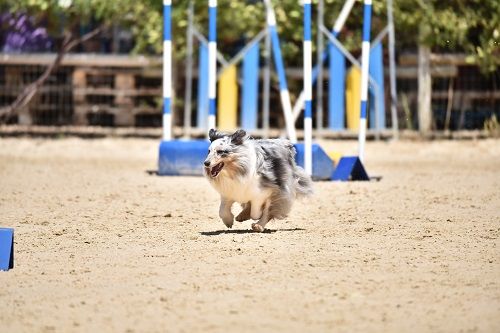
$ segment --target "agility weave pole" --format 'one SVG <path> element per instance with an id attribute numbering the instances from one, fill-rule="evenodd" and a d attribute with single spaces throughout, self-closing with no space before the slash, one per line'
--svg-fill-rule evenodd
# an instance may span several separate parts
<path id="1" fill-rule="evenodd" d="M 340 13 L 335 22 L 332 30 L 332 34 L 337 37 L 342 29 L 349 15 L 356 0 L 347 0 L 344 5 Z M 321 55 L 321 61 L 315 65 L 312 71 L 312 82 L 314 83 L 318 78 L 322 65 L 326 61 L 329 52 L 329 48 L 323 51 Z M 301 110 L 304 106 L 305 98 L 305 91 L 303 90 L 299 95 L 295 104 L 292 111 L 295 120 L 297 119 Z"/>
<path id="2" fill-rule="evenodd" d="M 211 129 L 216 127 L 216 90 L 217 80 L 216 76 L 217 70 L 217 59 L 216 61 L 217 44 L 216 40 L 217 34 L 216 24 L 217 14 L 217 0 L 209 0 L 209 23 L 208 46 L 208 62 L 209 66 L 208 81 L 209 111 L 208 122 L 208 128 Z"/>
<path id="3" fill-rule="evenodd" d="M 358 144 L 358 156 L 347 156 L 341 158 L 332 176 L 332 180 L 339 180 L 343 181 L 350 180 L 369 180 L 369 177 L 363 165 L 364 157 L 364 152 L 366 137 L 366 114 L 368 90 L 369 72 L 370 49 L 371 9 L 372 0 L 364 0 L 363 17 L 362 43 L 361 72 L 361 95 L 360 102 L 361 106 L 359 127 Z M 331 36 L 330 40 L 335 43 L 338 42 L 334 36 Z M 353 64 L 357 61 L 354 59 L 350 59 Z M 326 31 L 327 36 L 330 32 Z"/>
<path id="4" fill-rule="evenodd" d="M 269 0 L 265 0 L 267 17 L 267 28 L 259 34 L 232 59 L 228 62 L 217 52 L 216 37 L 216 1 L 209 0 L 209 37 L 208 42 L 194 27 L 192 32 L 195 37 L 199 39 L 201 43 L 200 52 L 213 55 L 201 56 L 200 60 L 207 58 L 205 64 L 206 72 L 200 76 L 200 81 L 206 82 L 201 85 L 205 93 L 209 97 L 207 101 L 209 112 L 203 118 L 215 125 L 215 107 L 217 75 L 217 59 L 221 64 L 223 69 L 230 65 L 234 66 L 239 60 L 247 61 L 248 68 L 247 72 L 258 63 L 258 42 L 266 36 L 270 37 L 272 53 L 277 70 L 280 87 L 280 95 L 287 124 L 287 131 L 290 141 L 296 141 L 295 129 L 291 112 L 291 105 L 277 31 L 274 11 L 270 5 Z M 159 152 L 158 175 L 203 175 L 203 163 L 209 144 L 208 140 L 173 140 L 169 134 L 168 139 L 164 136 L 164 140 L 160 144 Z M 296 157 L 296 163 L 302 166 L 307 164 L 313 179 L 320 180 L 329 180 L 333 172 L 333 162 L 317 143 L 312 146 L 312 108 L 310 104 L 309 117 L 309 129 L 307 144 L 295 144 L 297 152 Z M 311 30 L 309 27 L 309 58 L 308 62 L 309 74 L 309 82 L 311 74 Z M 170 8 L 165 10 L 164 27 L 170 26 Z M 168 66 L 164 66 L 164 77 L 171 77 L 171 60 Z M 258 89 L 258 76 L 254 75 L 252 91 Z M 312 83 L 310 83 L 310 96 L 312 101 Z M 171 58 L 171 47 L 164 49 L 169 52 Z M 309 26 L 311 25 L 311 18 L 309 13 Z M 255 123 L 256 119 L 252 118 L 250 122 Z M 305 162 L 307 154 L 309 162 Z M 230 82 L 235 82 L 234 77 Z M 219 117 L 225 115 L 219 113 Z M 171 36 L 169 31 L 169 42 Z M 169 86 L 171 90 L 171 80 Z"/>
<path id="5" fill-rule="evenodd" d="M 329 60 L 329 68 L 330 78 L 334 78 L 336 79 L 330 79 L 328 99 L 328 127 L 333 130 L 339 130 L 344 129 L 345 115 L 345 103 L 346 99 L 345 95 L 346 72 L 345 65 L 346 61 L 340 50 L 329 40 L 327 50 L 323 54 L 321 62 L 316 65 L 317 68 L 321 69 L 325 58 L 328 56 Z M 354 5 L 355 0 L 347 0 L 341 10 L 334 24 L 332 31 L 333 36 L 338 37 Z"/>
<path id="6" fill-rule="evenodd" d="M 198 129 L 202 129 L 208 131 L 209 100 L 208 95 L 208 81 L 209 71 L 208 48 L 208 40 L 194 27 L 192 27 L 193 36 L 199 41 L 199 56 L 198 79 L 198 87 L 197 110 L 197 125 Z M 217 49 L 216 54 L 216 59 L 223 67 L 228 65 L 228 63 L 220 52 Z"/>
<path id="7" fill-rule="evenodd" d="M 221 129 L 229 130 L 236 129 L 236 115 L 237 111 L 234 106 L 230 108 L 222 107 L 226 105 L 226 98 L 234 100 L 230 103 L 238 102 L 239 98 L 238 94 L 239 84 L 234 90 L 234 84 L 241 83 L 241 127 L 250 130 L 256 130 L 258 117 L 259 65 L 259 44 L 261 40 L 268 36 L 267 28 L 263 29 L 235 55 L 227 61 L 222 54 L 217 49 L 217 61 L 219 65 L 217 72 L 218 92 L 217 123 L 219 127 L 224 123 Z M 197 111 L 197 125 L 198 129 L 208 130 L 207 125 L 209 100 L 208 95 L 208 41 L 204 37 L 196 28 L 192 27 L 193 34 L 199 42 L 199 53 Z M 238 75 L 227 81 L 227 70 L 231 68 L 236 68 L 241 61 L 241 77 Z M 234 120 L 228 123 L 224 118 L 228 115 Z M 224 96 L 220 96 L 222 91 L 224 91 Z M 230 94 L 226 90 L 232 90 Z M 190 123 L 185 121 L 185 125 Z"/>
<path id="8" fill-rule="evenodd" d="M 344 24 L 356 0 L 346 0 L 331 31 L 323 25 L 324 0 L 318 0 L 318 31 L 323 32 L 318 37 L 318 49 L 317 60 L 312 72 L 312 80 L 316 85 L 318 100 L 322 101 L 323 68 L 322 63 L 328 58 L 329 75 L 331 79 L 328 85 L 328 109 L 327 118 L 328 122 L 327 129 L 333 131 L 344 130 L 345 112 L 349 113 L 344 104 L 347 98 L 344 94 L 344 87 L 346 83 L 346 60 L 349 59 L 350 63 L 361 68 L 361 59 L 352 61 L 354 58 L 337 39 Z M 370 129 L 374 130 L 377 138 L 381 130 L 385 128 L 385 110 L 383 72 L 383 60 L 382 40 L 388 35 L 389 59 L 389 71 L 391 94 L 391 111 L 393 138 L 397 139 L 398 134 L 396 104 L 396 94 L 394 52 L 394 27 L 392 15 L 392 0 L 386 0 L 387 10 L 387 24 L 371 42 L 370 51 L 369 78 L 369 90 L 368 94 L 370 99 L 375 98 L 375 102 L 369 104 L 367 123 Z M 304 91 L 302 91 L 293 107 L 294 120 L 298 119 L 304 105 Z M 323 108 L 320 102 L 316 106 L 317 112 L 316 127 L 321 131 L 323 127 Z M 358 123 L 360 118 L 360 102 L 355 106 L 356 114 L 356 127 L 349 129 L 357 131 L 359 127 Z M 323 34 L 329 39 L 326 51 L 323 47 Z M 361 85 L 359 82 L 354 89 L 360 94 Z"/>
<path id="9" fill-rule="evenodd" d="M 217 78 L 214 85 L 217 85 L 217 80 L 226 67 L 236 63 L 243 59 L 249 66 L 242 72 L 248 74 L 255 71 L 249 71 L 250 66 L 258 65 L 258 57 L 254 60 L 255 50 L 260 40 L 266 38 L 266 52 L 272 53 L 280 86 L 280 98 L 285 120 L 287 136 L 292 142 L 296 142 L 296 133 L 293 118 L 291 114 L 291 104 L 280 46 L 280 42 L 276 27 L 275 13 L 270 1 L 264 0 L 266 8 L 266 27 L 229 61 L 225 60 L 223 55 L 217 50 L 216 39 L 216 25 L 217 1 L 209 2 L 209 16 L 209 36 L 208 41 L 193 25 L 192 17 L 188 15 L 188 25 L 187 40 L 190 40 L 189 36 L 194 36 L 200 43 L 200 62 L 198 79 L 197 128 L 206 130 L 212 126 L 208 126 L 206 119 L 224 116 L 217 109 L 210 100 L 214 98 L 210 90 L 214 84 L 209 75 L 213 69 L 213 60 L 207 59 L 211 48 L 209 44 L 213 42 L 217 61 L 221 66 L 218 70 L 216 65 Z M 242 127 L 246 128 L 243 124 L 243 119 L 252 121 L 248 130 L 256 129 L 257 114 L 250 116 L 248 112 L 258 110 L 256 102 L 258 98 L 254 92 L 258 87 L 258 75 L 257 81 L 247 74 L 242 85 L 243 98 L 242 109 L 246 113 L 242 114 L 241 123 Z M 264 74 L 263 123 L 264 132 L 268 132 L 269 123 L 268 110 L 270 84 L 269 65 L 266 61 Z M 189 137 L 187 133 L 190 122 L 186 112 L 184 119 L 185 138 Z M 215 109 L 215 114 L 210 113 L 209 108 Z M 251 81 L 247 90 L 247 79 Z M 192 16 L 192 7 L 188 13 Z M 186 88 L 186 97 L 190 95 Z M 186 102 L 185 110 L 189 109 Z M 213 126 L 217 126 L 217 120 Z"/>
<path id="10" fill-rule="evenodd" d="M 372 0 L 364 0 L 363 19 L 362 46 L 362 58 L 361 65 L 362 69 L 361 74 L 361 111 L 359 133 L 358 139 L 359 145 L 358 155 L 361 161 L 364 162 L 364 156 L 366 136 L 367 119 L 367 110 L 368 84 L 370 52 L 370 42 L 371 22 Z"/>
<path id="11" fill-rule="evenodd" d="M 305 96 L 304 128 L 304 143 L 305 147 L 304 168 L 308 175 L 312 175 L 312 80 L 311 76 L 312 64 L 311 25 L 311 0 L 303 0 L 303 12 L 304 10 L 303 19 L 304 30 L 303 51 L 303 80 Z"/>
<path id="12" fill-rule="evenodd" d="M 284 114 L 288 138 L 293 143 L 297 142 L 296 134 L 289 92 L 281 53 L 280 42 L 276 26 L 276 20 L 275 13 L 270 0 L 264 0 L 266 8 L 268 29 L 271 37 L 273 58 L 278 76 L 280 89 L 280 96 Z"/>
<path id="13" fill-rule="evenodd" d="M 172 81 L 171 72 L 172 74 L 172 54 L 171 31 L 171 0 L 163 0 L 163 66 L 163 140 L 172 140 L 172 128 L 171 103 Z"/>

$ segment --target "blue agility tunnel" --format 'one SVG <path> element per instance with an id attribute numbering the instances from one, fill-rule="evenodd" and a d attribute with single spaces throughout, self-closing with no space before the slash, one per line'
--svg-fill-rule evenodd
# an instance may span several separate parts
<path id="1" fill-rule="evenodd" d="M 203 161 L 205 160 L 210 142 L 206 140 L 172 140 L 170 141 L 161 141 L 159 150 L 158 174 L 172 176 L 203 176 Z M 312 150 L 313 154 L 313 171 L 312 178 L 315 180 L 329 180 L 334 170 L 334 165 L 332 161 L 319 145 L 314 144 Z M 304 144 L 294 144 L 297 151 L 296 159 L 296 163 L 303 167 L 304 165 Z"/>

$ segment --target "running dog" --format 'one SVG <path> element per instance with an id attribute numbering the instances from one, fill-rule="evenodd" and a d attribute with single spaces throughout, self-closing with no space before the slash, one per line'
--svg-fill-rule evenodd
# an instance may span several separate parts
<path id="1" fill-rule="evenodd" d="M 313 192 L 311 179 L 301 167 L 297 166 L 294 159 L 296 151 L 290 141 L 282 139 L 255 140 L 250 138 L 244 130 L 238 130 L 232 134 L 224 133 L 211 129 L 209 133 L 210 144 L 207 157 L 204 162 L 204 174 L 211 184 L 221 194 L 221 201 L 219 215 L 226 226 L 232 228 L 234 217 L 231 211 L 232 204 L 236 202 L 241 204 L 242 210 L 236 217 L 236 221 L 242 222 L 250 219 L 259 221 L 252 224 L 252 229 L 257 232 L 263 232 L 269 220 L 285 218 L 291 209 L 294 199 L 311 195 Z"/>

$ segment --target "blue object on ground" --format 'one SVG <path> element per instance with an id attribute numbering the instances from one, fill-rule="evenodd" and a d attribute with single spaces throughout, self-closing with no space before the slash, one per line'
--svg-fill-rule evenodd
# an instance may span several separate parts
<path id="1" fill-rule="evenodd" d="M 348 156 L 346 157 L 342 157 L 339 162 L 331 178 L 333 180 L 346 181 L 353 180 L 351 181 L 358 180 L 369 180 L 369 177 L 362 163 L 359 158 L 360 157 L 354 156 Z"/>
<path id="2" fill-rule="evenodd" d="M 313 161 L 312 178 L 315 180 L 330 180 L 330 178 L 334 169 L 334 163 L 321 147 L 317 144 L 312 144 L 312 155 Z M 299 143 L 294 145 L 296 149 L 297 153 L 295 158 L 296 162 L 299 166 L 304 167 L 304 143 Z"/>
<path id="3" fill-rule="evenodd" d="M 173 140 L 171 141 L 162 141 L 160 144 L 159 151 L 158 174 L 161 175 L 197 176 L 203 176 L 203 162 L 206 158 L 210 142 L 207 140 Z"/>
<path id="4" fill-rule="evenodd" d="M 14 229 L 10 228 L 0 228 L 0 270 L 6 271 L 14 267 Z"/>
<path id="5" fill-rule="evenodd" d="M 161 141 L 159 149 L 158 174 L 162 175 L 197 176 L 203 176 L 203 162 L 206 158 L 210 142 L 206 140 L 173 140 L 171 141 Z M 334 163 L 318 144 L 313 144 L 313 173 L 312 178 L 315 180 L 329 180 L 334 170 Z M 304 144 L 295 144 L 297 154 L 295 159 L 297 164 L 304 167 Z"/>

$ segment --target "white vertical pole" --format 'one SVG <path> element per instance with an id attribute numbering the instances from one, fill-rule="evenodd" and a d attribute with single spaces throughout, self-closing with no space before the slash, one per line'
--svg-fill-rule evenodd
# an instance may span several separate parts
<path id="1" fill-rule="evenodd" d="M 270 84 L 271 76 L 270 78 L 271 66 L 271 40 L 270 35 L 268 30 L 265 39 L 265 50 L 264 63 L 263 86 L 263 134 L 264 138 L 269 138 L 270 116 Z"/>
<path id="2" fill-rule="evenodd" d="M 323 120 L 324 116 L 323 107 L 323 92 L 324 88 L 323 75 L 323 61 L 322 57 L 324 50 L 324 36 L 321 32 L 321 27 L 324 26 L 324 0 L 319 0 L 317 12 L 318 16 L 317 21 L 317 49 L 316 66 L 318 71 L 317 75 L 316 90 L 316 129 L 320 131 L 323 130 Z M 320 134 L 316 133 L 317 138 Z M 311 80 L 314 82 L 314 79 Z"/>
<path id="3" fill-rule="evenodd" d="M 163 140 L 172 140 L 172 128 L 171 103 L 172 81 L 172 54 L 171 31 L 171 0 L 163 0 L 163 34 L 164 38 L 163 45 Z"/>
<path id="4" fill-rule="evenodd" d="M 216 38 L 216 27 L 217 5 L 217 0 L 209 0 L 209 24 L 208 47 L 208 62 L 209 66 L 208 81 L 209 112 L 208 121 L 208 128 L 211 129 L 216 127 L 216 82 L 217 68 L 216 53 L 217 49 Z"/>
<path id="5" fill-rule="evenodd" d="M 396 72 L 395 53 L 395 36 L 393 14 L 393 4 L 392 0 L 387 0 L 387 11 L 389 31 L 388 41 L 389 49 L 389 62 L 390 84 L 391 106 L 391 110 L 393 133 L 393 138 L 398 139 L 399 130 L 397 112 Z"/>
<path id="6" fill-rule="evenodd" d="M 304 78 L 303 78 L 305 97 L 304 128 L 304 168 L 307 174 L 312 175 L 312 72 L 312 63 L 311 28 L 311 0 L 303 0 L 304 10 L 304 30 L 303 53 L 303 66 Z"/>
<path id="7" fill-rule="evenodd" d="M 274 10 L 270 0 L 263 0 L 266 6 L 267 18 L 267 24 L 272 43 L 272 48 L 276 70 L 278 75 L 280 90 L 280 97 L 284 115 L 288 138 L 293 143 L 297 142 L 295 127 L 295 122 L 293 118 L 292 109 L 289 92 L 286 79 L 285 70 L 282 58 L 279 38 L 276 27 L 276 20 Z"/>
<path id="8" fill-rule="evenodd" d="M 194 9 L 193 4 L 193 0 L 190 0 L 188 10 L 188 23 L 186 39 L 187 47 L 187 58 L 185 72 L 185 79 L 186 83 L 184 103 L 185 103 L 184 112 L 184 138 L 190 138 L 191 126 L 191 116 L 192 112 L 191 108 L 192 88 L 193 47 L 193 15 Z"/>
<path id="9" fill-rule="evenodd" d="M 356 0 L 347 0 L 344 4 L 344 5 L 341 11 L 334 24 L 333 30 L 333 34 L 336 38 L 342 29 Z"/>
<path id="10" fill-rule="evenodd" d="M 361 109 L 358 140 L 359 142 L 359 150 L 358 154 L 361 161 L 364 162 L 364 155 L 366 136 L 366 131 L 367 121 L 366 119 L 367 109 L 368 83 L 370 47 L 371 14 L 372 4 L 372 0 L 364 0 L 363 29 L 362 54 L 361 71 L 362 69 L 361 82 Z"/>
<path id="11" fill-rule="evenodd" d="M 349 14 L 356 0 L 347 0 L 344 5 L 340 13 L 335 22 L 333 28 L 332 33 L 336 38 L 342 29 Z M 301 91 L 293 107 L 292 112 L 295 120 L 297 119 L 301 110 L 304 106 L 305 97 L 304 95 L 305 91 Z M 319 69 L 321 65 L 327 58 L 328 54 L 328 50 L 324 50 L 321 55 L 321 61 L 317 63 L 314 67 L 312 71 L 312 81 L 315 82 L 319 75 Z"/>

